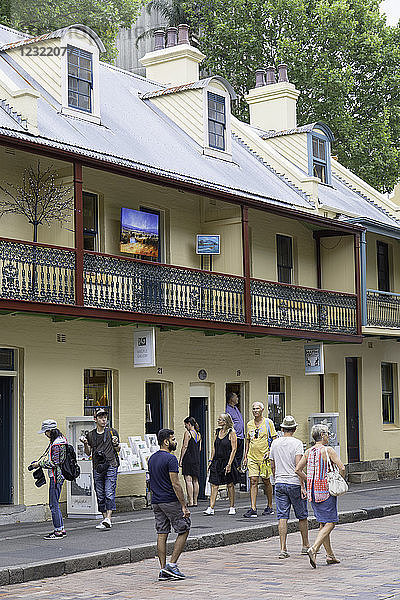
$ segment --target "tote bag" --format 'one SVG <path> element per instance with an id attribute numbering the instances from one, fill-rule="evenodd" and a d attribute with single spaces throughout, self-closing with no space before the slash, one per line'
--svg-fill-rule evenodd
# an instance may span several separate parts
<path id="1" fill-rule="evenodd" d="M 340 496 L 348 491 L 348 485 L 344 479 L 340 474 L 336 466 L 332 464 L 327 451 L 325 447 L 327 463 L 328 472 L 327 473 L 328 489 L 331 496 Z"/>

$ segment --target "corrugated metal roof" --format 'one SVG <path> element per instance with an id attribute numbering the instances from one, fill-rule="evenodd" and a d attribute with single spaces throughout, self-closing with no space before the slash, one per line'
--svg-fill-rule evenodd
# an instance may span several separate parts
<path id="1" fill-rule="evenodd" d="M 188 90 L 197 89 L 201 89 L 206 87 L 214 80 L 221 82 L 226 88 L 229 92 L 232 100 L 236 100 L 237 96 L 234 90 L 231 85 L 227 80 L 220 76 L 213 76 L 198 81 L 180 85 L 173 87 L 160 89 L 155 91 L 146 93 L 142 97 L 143 100 L 147 100 L 153 98 L 176 93 L 183 92 Z"/>

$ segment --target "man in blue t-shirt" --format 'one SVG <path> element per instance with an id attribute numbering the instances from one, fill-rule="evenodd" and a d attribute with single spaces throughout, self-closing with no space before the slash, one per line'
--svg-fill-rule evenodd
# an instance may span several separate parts
<path id="1" fill-rule="evenodd" d="M 190 529 L 190 512 L 187 507 L 182 487 L 179 481 L 179 467 L 177 458 L 172 454 L 176 449 L 177 445 L 173 429 L 161 429 L 157 435 L 160 450 L 151 456 L 148 461 L 148 467 L 152 497 L 152 504 L 155 517 L 155 525 L 157 533 L 157 550 L 160 566 L 159 580 L 184 579 L 185 575 L 178 569 L 177 562 L 184 548 Z M 170 562 L 166 564 L 166 549 L 168 536 L 171 531 L 171 524 L 178 535 L 176 539 Z"/>

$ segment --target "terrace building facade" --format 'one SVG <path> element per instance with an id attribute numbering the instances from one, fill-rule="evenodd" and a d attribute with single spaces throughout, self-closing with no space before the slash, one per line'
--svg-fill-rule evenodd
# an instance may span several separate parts
<path id="1" fill-rule="evenodd" d="M 25 466 L 39 455 L 41 441 L 36 433 L 43 418 L 55 418 L 63 430 L 67 416 L 91 415 L 95 406 L 106 406 L 122 440 L 170 426 L 181 438 L 183 420 L 189 413 L 199 421 L 205 442 L 204 461 L 210 451 L 217 415 L 224 410 L 227 392 L 237 391 L 246 419 L 255 400 L 263 400 L 277 425 L 286 412 L 295 415 L 303 442 L 308 443 L 308 415 L 321 412 L 339 412 L 339 437 L 342 459 L 346 462 L 396 456 L 400 435 L 398 379 L 400 324 L 398 294 L 400 279 L 397 207 L 334 160 L 329 149 L 334 136 L 326 123 L 296 125 L 297 91 L 288 80 L 286 66 L 280 66 L 277 82 L 274 70 L 256 72 L 256 87 L 249 91 L 250 125 L 236 119 L 230 112 L 236 91 L 220 76 L 199 80 L 199 65 L 205 56 L 189 44 L 186 26 L 156 37 L 156 47 L 143 58 L 147 79 L 99 61 L 104 44 L 91 29 L 77 24 L 37 38 L 1 26 L 0 30 L 0 198 L 7 198 L 7 190 L 21 188 L 28 169 L 56 173 L 55 184 L 70 192 L 71 208 L 65 218 L 37 227 L 38 237 L 32 242 L 33 221 L 15 211 L 0 217 L 0 415 L 3 464 L 0 503 L 27 507 L 32 513 L 46 501 L 43 491 L 34 487 Z M 141 369 L 133 365 L 133 332 L 155 327 L 156 365 Z M 325 375 L 305 376 L 304 343 L 324 342 Z M 119 477 L 118 497 L 144 496 L 144 474 Z M 211 257 L 196 254 L 196 236 L 220 244 L 220 252 Z"/>

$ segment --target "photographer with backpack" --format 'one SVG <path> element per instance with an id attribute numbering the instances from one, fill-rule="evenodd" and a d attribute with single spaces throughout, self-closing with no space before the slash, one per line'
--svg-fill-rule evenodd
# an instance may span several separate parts
<path id="1" fill-rule="evenodd" d="M 112 511 L 116 509 L 115 499 L 116 491 L 117 475 L 119 464 L 119 460 L 118 453 L 120 449 L 118 432 L 108 426 L 107 425 L 108 414 L 104 408 L 98 408 L 95 412 L 94 419 L 97 426 L 92 430 L 86 433 L 86 437 L 79 438 L 84 445 L 85 452 L 89 457 L 92 453 L 94 485 L 97 498 L 99 512 L 103 514 L 103 520 L 95 528 L 103 530 L 110 529 L 112 525 L 111 520 Z"/>
<path id="2" fill-rule="evenodd" d="M 42 434 L 43 432 L 50 441 L 49 445 L 42 458 L 30 465 L 33 469 L 42 468 L 47 468 L 49 479 L 49 506 L 51 513 L 54 527 L 54 531 L 43 537 L 47 540 L 61 539 L 66 536 L 63 520 L 59 504 L 59 500 L 63 484 L 65 479 L 62 470 L 62 464 L 65 462 L 67 454 L 67 440 L 58 428 L 55 420 L 48 419 L 42 422 L 41 430 L 37 433 Z"/>

